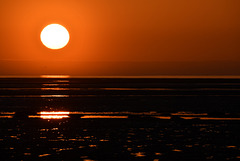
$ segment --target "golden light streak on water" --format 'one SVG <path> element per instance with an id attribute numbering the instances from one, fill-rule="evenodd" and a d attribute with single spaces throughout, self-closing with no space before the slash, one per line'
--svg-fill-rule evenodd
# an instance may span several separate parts
<path id="1" fill-rule="evenodd" d="M 173 149 L 172 151 L 178 152 L 182 152 L 182 150 L 178 149 Z"/>
<path id="2" fill-rule="evenodd" d="M 29 115 L 28 118 L 40 118 L 40 116 L 38 115 Z"/>
<path id="3" fill-rule="evenodd" d="M 69 95 L 41 95 L 39 96 L 44 98 L 47 97 L 54 97 L 58 98 L 65 97 L 69 97 Z"/>
<path id="4" fill-rule="evenodd" d="M 47 111 L 42 111 L 39 113 L 37 114 L 46 115 L 55 115 L 53 114 L 60 115 L 69 115 L 70 112 L 66 111 L 49 111 L 51 112 Z"/>
<path id="5" fill-rule="evenodd" d="M 199 117 L 180 117 L 183 119 L 190 120 L 191 119 L 195 119 Z"/>
<path id="6" fill-rule="evenodd" d="M 0 118 L 13 118 L 13 116 L 9 115 L 7 116 L 0 116 Z"/>
<path id="7" fill-rule="evenodd" d="M 42 111 L 39 113 L 37 114 L 40 114 L 40 118 L 45 119 L 61 119 L 70 117 L 68 116 L 70 112 L 66 111 Z"/>
<path id="8" fill-rule="evenodd" d="M 70 116 L 64 115 L 44 115 L 40 116 L 40 118 L 45 119 L 60 119 L 67 118 Z"/>
<path id="9" fill-rule="evenodd" d="M 0 112 L 0 114 L 10 115 L 14 115 L 16 113 L 14 112 Z"/>
<path id="10" fill-rule="evenodd" d="M 167 119 L 168 120 L 172 118 L 169 116 L 156 116 L 155 118 L 163 119 Z"/>
<path id="11" fill-rule="evenodd" d="M 240 118 L 216 118 L 204 117 L 199 118 L 202 120 L 240 120 Z"/>
<path id="12" fill-rule="evenodd" d="M 146 157 L 145 152 L 138 152 L 136 153 L 131 153 L 131 155 L 135 155 L 135 157 L 145 157 L 145 155 Z"/>
<path id="13" fill-rule="evenodd" d="M 221 121 L 230 120 L 234 120 L 235 121 L 240 120 L 240 118 L 222 118 L 208 117 L 180 117 L 183 119 L 193 119 L 208 120 L 212 120 L 219 121 L 217 120 Z"/>
<path id="14" fill-rule="evenodd" d="M 87 115 L 85 116 L 80 117 L 83 118 L 125 118 L 125 119 L 129 117 L 127 116 L 103 116 L 91 115 Z"/>
<path id="15" fill-rule="evenodd" d="M 42 88 L 40 89 L 45 91 L 46 90 L 57 90 L 55 91 L 62 90 L 71 90 L 68 88 Z"/>
<path id="16" fill-rule="evenodd" d="M 37 156 L 39 157 L 43 157 L 51 155 L 52 154 L 43 154 L 41 155 Z"/>
<path id="17" fill-rule="evenodd" d="M 42 75 L 39 77 L 44 78 L 70 78 L 70 76 L 68 75 Z"/>

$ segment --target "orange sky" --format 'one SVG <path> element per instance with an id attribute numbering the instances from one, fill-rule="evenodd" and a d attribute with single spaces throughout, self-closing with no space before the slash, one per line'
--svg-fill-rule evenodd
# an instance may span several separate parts
<path id="1" fill-rule="evenodd" d="M 0 0 L 0 75 L 21 75 L 58 74 L 83 75 L 129 75 L 188 74 L 192 75 L 203 74 L 240 74 L 239 70 L 240 58 L 240 0 L 234 0 L 134 0 L 43 0 L 39 1 L 27 0 Z M 69 30 L 71 38 L 69 43 L 65 48 L 58 50 L 50 50 L 43 46 L 40 40 L 40 33 L 43 28 L 50 23 L 58 23 L 64 26 Z"/>

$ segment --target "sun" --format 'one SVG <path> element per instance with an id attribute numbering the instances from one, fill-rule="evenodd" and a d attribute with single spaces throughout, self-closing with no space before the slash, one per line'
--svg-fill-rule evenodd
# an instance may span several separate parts
<path id="1" fill-rule="evenodd" d="M 59 24 L 49 24 L 43 29 L 40 35 L 41 42 L 48 48 L 51 49 L 60 49 L 64 47 L 68 44 L 70 37 L 68 30 L 66 28 Z"/>

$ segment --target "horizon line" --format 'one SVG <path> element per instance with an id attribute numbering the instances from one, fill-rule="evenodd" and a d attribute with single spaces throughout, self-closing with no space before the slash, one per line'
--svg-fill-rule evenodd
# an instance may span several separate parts
<path id="1" fill-rule="evenodd" d="M 0 78 L 137 78 L 149 78 L 156 79 L 160 78 L 165 79 L 169 78 L 170 79 L 195 79 L 206 79 L 204 78 L 211 79 L 240 79 L 240 75 L 143 75 L 129 76 L 125 75 L 113 76 L 106 76 L 108 75 L 102 76 L 81 76 L 69 75 L 61 74 L 57 75 L 51 74 L 47 74 L 45 75 L 31 75 L 33 76 L 27 75 L 0 75 Z"/>

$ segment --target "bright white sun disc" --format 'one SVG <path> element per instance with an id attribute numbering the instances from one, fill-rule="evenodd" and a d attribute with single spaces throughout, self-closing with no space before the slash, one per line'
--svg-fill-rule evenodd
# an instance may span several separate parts
<path id="1" fill-rule="evenodd" d="M 69 41 L 70 35 L 69 37 L 69 33 L 66 28 L 61 25 L 57 24 L 51 24 L 47 26 L 41 31 L 40 38 L 42 42 L 47 48 L 54 49 L 60 49 L 67 45 Z"/>

